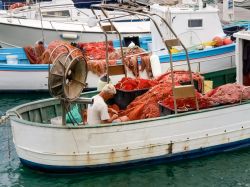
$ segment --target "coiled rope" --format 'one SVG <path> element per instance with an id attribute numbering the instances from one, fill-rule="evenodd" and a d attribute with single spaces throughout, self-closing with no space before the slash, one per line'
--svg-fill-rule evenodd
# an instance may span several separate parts
<path id="1" fill-rule="evenodd" d="M 0 125 L 2 125 L 6 123 L 7 121 L 8 119 L 9 121 L 9 115 L 3 115 L 2 117 L 1 115 L 0 121 Z"/>

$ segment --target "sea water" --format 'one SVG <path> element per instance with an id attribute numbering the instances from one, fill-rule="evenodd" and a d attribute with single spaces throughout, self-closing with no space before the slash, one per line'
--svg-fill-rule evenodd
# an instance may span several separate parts
<path id="1" fill-rule="evenodd" d="M 149 165 L 118 170 L 94 173 L 62 174 L 51 174 L 34 171 L 23 166 L 20 162 L 18 158 L 12 141 L 12 137 L 9 122 L 4 125 L 0 126 L 0 187 L 7 187 L 11 186 L 20 187 L 50 187 L 48 186 L 59 187 L 63 186 L 70 187 L 104 187 L 128 187 L 132 186 L 137 187 L 157 187 L 161 186 L 168 187 L 184 187 L 188 186 L 193 187 L 238 187 L 250 187 L 250 148 L 215 155 L 196 159 L 175 162 L 173 163 L 163 163 L 155 165 Z M 0 94 L 0 115 L 4 113 L 7 110 L 17 105 L 39 99 L 49 97 L 49 94 L 39 94 Z"/>

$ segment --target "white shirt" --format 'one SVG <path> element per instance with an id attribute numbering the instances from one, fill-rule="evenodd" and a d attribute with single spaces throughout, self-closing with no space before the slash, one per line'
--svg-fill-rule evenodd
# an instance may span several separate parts
<path id="1" fill-rule="evenodd" d="M 108 111 L 108 107 L 104 100 L 100 95 L 97 95 L 93 97 L 94 102 L 93 103 L 88 105 L 87 114 L 87 122 L 89 125 L 100 124 L 102 120 L 108 120 L 110 117 Z"/>

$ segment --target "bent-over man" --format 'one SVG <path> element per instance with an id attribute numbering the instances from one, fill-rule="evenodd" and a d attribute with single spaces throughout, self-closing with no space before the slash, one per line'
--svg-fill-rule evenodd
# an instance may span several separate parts
<path id="1" fill-rule="evenodd" d="M 89 104 L 88 106 L 87 113 L 87 122 L 89 125 L 98 124 L 110 123 L 119 116 L 117 114 L 114 114 L 111 118 L 108 112 L 108 107 L 106 103 L 104 102 L 111 98 L 116 94 L 116 90 L 114 86 L 112 84 L 108 84 L 104 86 L 101 92 L 97 95 L 93 97 L 93 104 Z"/>

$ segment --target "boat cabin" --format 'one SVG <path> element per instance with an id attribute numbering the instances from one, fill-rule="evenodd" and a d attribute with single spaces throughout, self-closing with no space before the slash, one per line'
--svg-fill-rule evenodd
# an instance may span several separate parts
<path id="1" fill-rule="evenodd" d="M 150 7 L 151 12 L 164 18 L 172 28 L 179 38 L 187 48 L 190 48 L 199 46 L 206 42 L 211 41 L 216 36 L 225 36 L 218 14 L 218 8 L 211 6 L 198 6 L 194 4 L 192 6 L 185 4 L 178 5 L 174 6 L 164 6 L 155 4 Z M 165 46 L 162 41 L 161 43 L 161 38 L 158 33 L 153 23 L 151 21 L 152 43 L 152 50 L 157 51 Z M 161 30 L 165 28 L 164 37 L 166 39 L 170 39 L 174 36 L 169 32 L 165 26 L 161 25 Z M 165 51 L 160 51 L 159 54 L 167 53 Z M 159 25 L 161 20 L 158 20 Z"/>
<path id="2" fill-rule="evenodd" d="M 234 34 L 234 35 L 236 38 L 236 57 L 237 75 L 237 82 L 246 86 L 250 86 L 250 31 L 241 31 Z"/>

